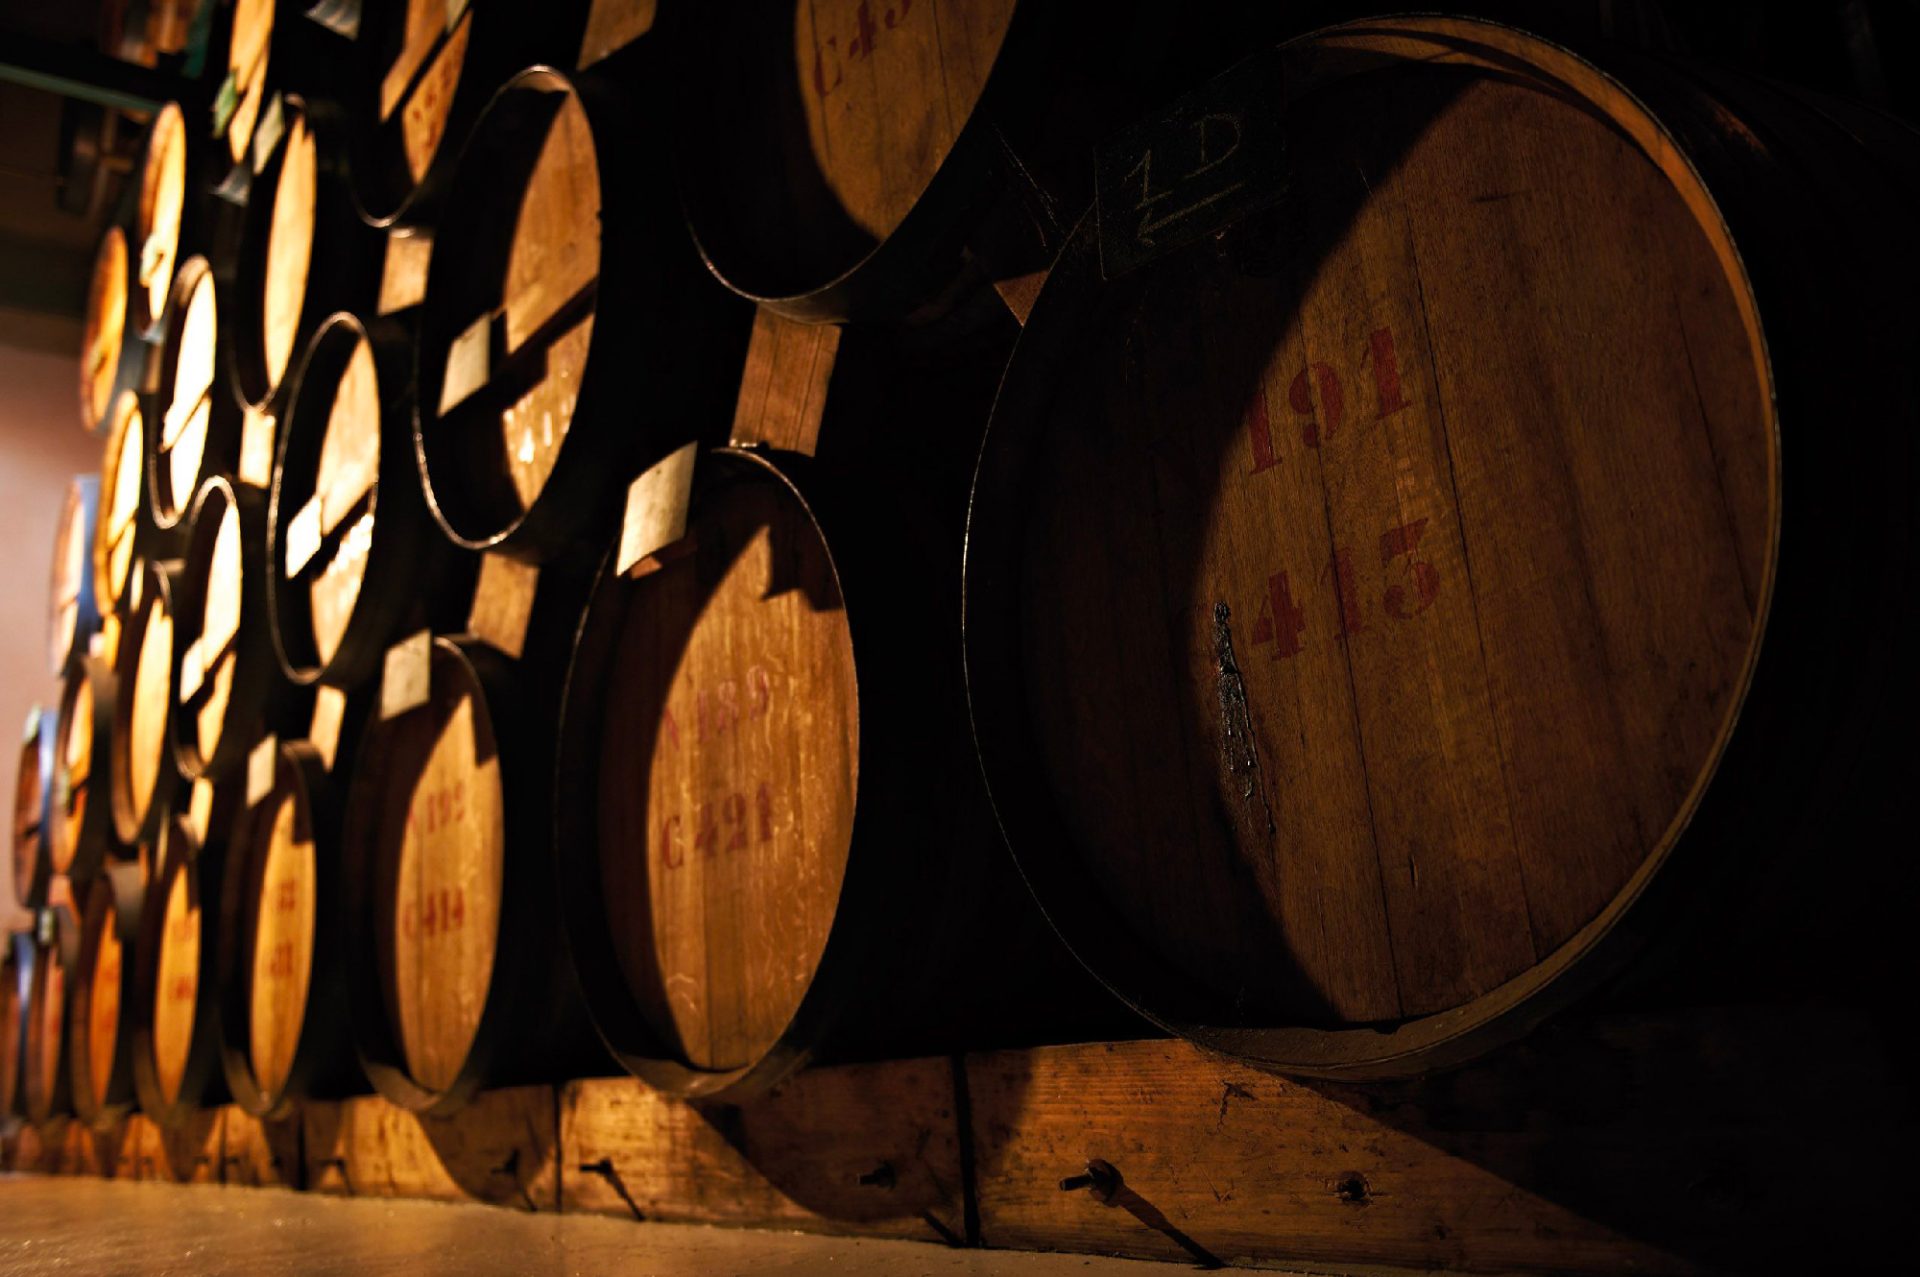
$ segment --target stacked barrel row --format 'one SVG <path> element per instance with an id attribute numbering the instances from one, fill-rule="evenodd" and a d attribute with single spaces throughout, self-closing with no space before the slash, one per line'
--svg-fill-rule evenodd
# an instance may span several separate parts
<path id="1" fill-rule="evenodd" d="M 91 588 L 53 592 L 62 706 L 30 727 L 17 791 L 16 860 L 39 926 L 13 953 L 30 1102 L 96 1113 L 133 1095 L 163 1118 L 226 1090 L 258 1113 L 368 1085 L 412 1110 L 447 1112 L 483 1087 L 620 1065 L 683 1096 L 751 1095 L 805 1063 L 1131 1033 L 1152 1022 L 1281 1071 L 1366 1078 L 1423 1070 L 1486 1051 L 1660 942 L 1750 966 L 1742 997 L 1818 972 L 1820 926 L 1870 927 L 1904 872 L 1865 852 L 1844 882 L 1817 872 L 1810 845 L 1872 846 L 1912 752 L 1892 745 L 1915 692 L 1895 636 L 1914 607 L 1906 289 L 1916 272 L 1897 214 L 1920 175 L 1910 132 L 1864 109 L 1662 64 L 1595 65 L 1511 29 L 1436 17 L 1335 28 L 1249 53 L 1224 20 L 1183 32 L 1070 4 L 816 3 L 746 16 L 676 3 L 611 53 L 609 6 L 417 3 L 316 18 L 241 0 L 211 118 L 184 127 L 177 239 L 139 220 L 104 245 L 82 395 L 105 446 L 101 475 L 68 503 Z"/>

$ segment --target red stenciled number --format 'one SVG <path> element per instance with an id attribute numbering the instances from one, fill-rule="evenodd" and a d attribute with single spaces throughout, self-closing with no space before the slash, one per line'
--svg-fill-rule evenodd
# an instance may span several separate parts
<path id="1" fill-rule="evenodd" d="M 770 785 L 763 781 L 758 787 L 756 794 L 756 804 L 760 828 L 760 842 L 770 841 L 772 837 L 773 800 Z"/>
<path id="2" fill-rule="evenodd" d="M 662 856 L 663 864 L 670 869 L 678 868 L 685 863 L 685 852 L 680 840 L 681 817 L 676 814 L 668 816 L 663 822 L 661 834 Z"/>
<path id="3" fill-rule="evenodd" d="M 747 801 L 745 794 L 735 793 L 728 795 L 723 803 L 723 821 L 731 830 L 726 846 L 727 851 L 742 849 L 747 845 L 747 828 L 748 824 Z"/>
<path id="4" fill-rule="evenodd" d="M 745 849 L 753 837 L 753 827 L 758 825 L 758 842 L 772 841 L 774 800 L 770 783 L 763 781 L 755 788 L 751 801 L 746 791 L 732 791 L 722 795 L 717 803 L 704 802 L 698 805 L 693 850 L 700 859 L 715 859 L 718 855 Z M 665 818 L 661 830 L 662 862 L 667 869 L 678 869 L 686 863 L 687 857 L 681 840 L 682 816 L 676 813 Z"/>
<path id="5" fill-rule="evenodd" d="M 1253 465 L 1250 474 L 1258 474 L 1278 464 L 1278 459 L 1275 453 L 1266 398 L 1263 387 L 1256 394 L 1246 413 L 1245 419 L 1252 447 Z"/>
<path id="6" fill-rule="evenodd" d="M 1380 556 L 1383 567 L 1390 566 L 1398 558 L 1406 558 L 1415 601 L 1412 606 L 1408 605 L 1406 588 L 1399 584 L 1389 585 L 1384 596 L 1384 606 L 1389 615 L 1402 620 L 1409 619 L 1430 607 L 1437 597 L 1440 586 L 1439 573 L 1431 562 L 1413 559 L 1412 555 L 1424 533 L 1428 520 L 1423 518 L 1382 533 L 1380 540 Z"/>
<path id="7" fill-rule="evenodd" d="M 1338 374 L 1327 363 L 1313 362 L 1296 376 L 1288 390 L 1289 403 L 1294 412 L 1308 419 L 1301 426 L 1302 441 L 1309 447 L 1316 447 L 1337 435 L 1344 418 L 1344 396 Z M 1316 411 L 1315 392 L 1318 391 L 1318 406 Z"/>
<path id="8" fill-rule="evenodd" d="M 1346 635 L 1357 634 L 1366 628 L 1363 606 L 1359 593 L 1357 579 L 1353 568 L 1351 552 L 1347 547 L 1337 548 L 1321 578 L 1322 582 L 1330 579 L 1335 586 L 1341 609 L 1341 634 Z"/>
<path id="9" fill-rule="evenodd" d="M 1393 335 L 1389 328 L 1383 327 L 1374 331 L 1369 338 L 1369 356 L 1379 401 L 1376 419 L 1383 419 L 1409 406 L 1402 390 Z"/>
<path id="10" fill-rule="evenodd" d="M 1270 575 L 1252 638 L 1254 646 L 1275 645 L 1274 659 L 1278 660 L 1297 655 L 1302 649 L 1301 637 L 1306 628 L 1306 617 L 1293 601 L 1288 573 L 1282 571 Z"/>

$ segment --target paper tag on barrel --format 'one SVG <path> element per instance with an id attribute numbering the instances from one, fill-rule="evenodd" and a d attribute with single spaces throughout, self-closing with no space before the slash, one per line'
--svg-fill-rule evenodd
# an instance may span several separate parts
<path id="1" fill-rule="evenodd" d="M 243 409 L 241 443 L 237 474 L 240 481 L 254 487 L 264 489 L 270 487 L 275 443 L 276 419 L 273 414 L 259 408 L 247 407 Z"/>
<path id="2" fill-rule="evenodd" d="M 276 771 L 278 744 L 277 734 L 268 733 L 255 746 L 249 755 L 247 773 L 246 803 L 249 808 L 255 806 L 272 791 Z"/>
<path id="3" fill-rule="evenodd" d="M 516 660 L 523 655 L 526 634 L 531 618 L 540 575 L 540 568 L 494 553 L 482 555 L 467 626 L 468 633 Z"/>
<path id="4" fill-rule="evenodd" d="M 238 71 L 231 68 L 217 90 L 212 110 L 212 134 L 216 139 L 224 135 L 238 106 L 239 96 Z"/>
<path id="5" fill-rule="evenodd" d="M 667 549 L 685 537 L 697 445 L 688 444 L 646 470 L 629 485 L 614 571 L 620 575 L 642 575 L 661 566 Z"/>
<path id="6" fill-rule="evenodd" d="M 386 653 L 380 692 L 380 715 L 383 720 L 394 718 L 426 703 L 430 690 L 430 672 L 432 636 L 430 631 L 422 630 L 392 646 Z"/>
<path id="7" fill-rule="evenodd" d="M 361 24 L 363 0 L 313 0 L 305 14 L 308 19 L 349 40 L 357 40 Z"/>
<path id="8" fill-rule="evenodd" d="M 497 312 L 489 312 L 478 319 L 452 340 L 448 349 L 438 412 L 444 415 L 486 385 L 490 376 L 490 361 L 493 330 L 500 317 Z"/>
<path id="9" fill-rule="evenodd" d="M 317 554 L 321 546 L 323 504 L 321 494 L 316 493 L 289 519 L 286 534 L 285 576 L 290 579 L 296 577 Z"/>
<path id="10" fill-rule="evenodd" d="M 332 771 L 337 756 L 347 703 L 347 693 L 340 689 L 323 685 L 316 689 L 313 710 L 307 739 L 320 756 L 326 770 Z"/>
<path id="11" fill-rule="evenodd" d="M 254 173 L 259 174 L 266 166 L 285 131 L 285 115 L 282 95 L 276 92 L 264 110 L 252 140 L 251 166 Z"/>
<path id="12" fill-rule="evenodd" d="M 1102 278 L 1114 279 L 1181 246 L 1218 231 L 1247 214 L 1279 201 L 1285 190 L 1284 92 L 1280 54 L 1270 51 L 1249 58 L 1155 116 L 1135 124 L 1099 145 L 1095 155 L 1096 207 Z"/>

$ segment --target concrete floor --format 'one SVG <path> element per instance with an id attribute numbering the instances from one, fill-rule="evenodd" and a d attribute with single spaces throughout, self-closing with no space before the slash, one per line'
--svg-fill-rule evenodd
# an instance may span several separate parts
<path id="1" fill-rule="evenodd" d="M 659 1277 L 717 1277 L 723 1273 L 776 1277 L 852 1273 L 891 1277 L 969 1277 L 994 1273 L 1026 1277 L 1140 1277 L 1193 1271 L 1188 1267 L 1105 1258 L 954 1249 L 903 1241 L 856 1240 L 655 1223 L 639 1224 L 603 1217 L 521 1213 L 487 1206 L 330 1197 L 282 1190 L 242 1189 L 0 1175 L 0 1273 L 12 1277 L 100 1274 L 192 1274 L 213 1277 L 272 1277 L 276 1274 L 496 1277 L 650 1274 Z"/>

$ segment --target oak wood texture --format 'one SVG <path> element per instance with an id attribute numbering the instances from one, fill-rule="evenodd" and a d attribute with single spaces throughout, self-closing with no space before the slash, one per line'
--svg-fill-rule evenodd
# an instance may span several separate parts
<path id="1" fill-rule="evenodd" d="M 177 561 L 140 564 L 139 588 L 129 621 L 122 634 L 114 666 L 118 690 L 110 749 L 110 793 L 115 837 L 126 846 L 153 839 L 180 780 L 174 757 L 175 647 L 174 580 L 180 570 Z"/>
<path id="2" fill-rule="evenodd" d="M 67 1020 L 71 980 L 78 954 L 79 930 L 70 904 L 58 904 L 37 914 L 33 958 L 23 1011 L 25 1021 L 20 1078 L 20 1106 L 30 1122 L 43 1123 L 70 1110 L 69 1051 Z"/>
<path id="3" fill-rule="evenodd" d="M 18 750 L 13 810 L 13 829 L 10 847 L 14 897 L 22 907 L 37 908 L 45 903 L 53 871 L 50 851 L 55 744 L 58 716 L 34 705 L 28 712 L 23 740 Z"/>
<path id="4" fill-rule="evenodd" d="M 560 1092 L 561 1208 L 643 1220 L 670 1220 L 855 1235 L 892 1236 L 954 1244 L 965 1237 L 965 1171 L 955 1116 L 952 1063 L 944 1058 L 822 1068 L 800 1073 L 770 1095 L 746 1107 L 690 1104 L 661 1094 L 635 1079 L 586 1079 L 567 1083 Z"/>
<path id="5" fill-rule="evenodd" d="M 90 431 L 97 430 L 114 402 L 117 390 L 133 388 L 120 385 L 125 362 L 124 351 L 131 266 L 125 229 L 111 224 L 103 235 L 94 260 L 88 290 L 80 364 L 80 407 L 82 424 Z"/>
<path id="6" fill-rule="evenodd" d="M 274 48 L 275 0 L 236 0 L 231 21 L 226 66 L 237 100 L 224 132 L 230 156 L 236 164 L 248 159 L 253 136 L 267 92 L 270 55 Z"/>
<path id="7" fill-rule="evenodd" d="M 69 665 L 63 684 L 55 736 L 48 838 L 52 872 L 81 882 L 93 876 L 108 856 L 122 852 L 114 841 L 107 783 L 110 777 L 112 728 L 117 708 L 118 681 L 107 659 L 82 655 Z"/>
<path id="8" fill-rule="evenodd" d="M 185 517 L 198 487 L 208 475 L 231 472 L 238 453 L 241 413 L 217 375 L 221 368 L 220 348 L 225 327 L 234 321 L 227 313 L 227 290 L 218 284 L 208 259 L 195 255 L 180 267 L 170 299 L 166 334 L 161 349 L 157 414 L 147 414 L 144 468 L 149 488 L 147 515 L 159 530 L 175 530 Z"/>
<path id="9" fill-rule="evenodd" d="M 70 1095 L 74 1114 L 86 1124 L 102 1130 L 130 1112 L 134 1099 L 130 1027 L 137 990 L 135 952 L 146 878 L 137 864 L 118 864 L 92 880 L 78 894 L 78 948 L 68 982 L 67 1048 Z"/>
<path id="10" fill-rule="evenodd" d="M 167 1128 L 140 1111 L 125 1117 L 111 1177 L 133 1181 L 211 1185 L 221 1183 L 224 1136 L 224 1113 L 218 1107 L 193 1111 L 177 1125 Z"/>
<path id="11" fill-rule="evenodd" d="M 656 18 L 657 0 L 591 0 L 585 28 L 574 65 L 583 70 L 601 61 L 645 35 L 651 30 Z"/>
<path id="12" fill-rule="evenodd" d="M 838 325 L 800 323 L 763 306 L 756 309 L 729 440 L 735 446 L 762 444 L 777 449 L 811 455 L 816 451 L 841 335 Z"/>
<path id="13" fill-rule="evenodd" d="M 136 549 L 146 537 L 142 515 L 147 495 L 145 472 L 146 427 L 136 393 L 128 391 L 119 394 L 108 422 L 100 472 L 99 503 L 93 531 L 91 578 L 96 614 L 102 617 L 118 615 L 135 569 Z"/>
<path id="14" fill-rule="evenodd" d="M 422 229 L 388 234 L 375 314 L 386 315 L 419 305 L 424 296 L 432 246 L 431 229 Z"/>
<path id="15" fill-rule="evenodd" d="M 317 1192 L 347 1195 L 413 1197 L 445 1201 L 477 1200 L 523 1210 L 558 1210 L 561 1170 L 553 1089 L 541 1085 L 486 1092 L 453 1118 L 439 1118 L 407 1112 L 377 1096 L 302 1105 L 307 1187 Z"/>
<path id="16" fill-rule="evenodd" d="M 174 595 L 175 761 L 181 774 L 190 779 L 228 777 L 243 764 L 248 749 L 286 699 L 273 655 L 267 619 L 267 495 L 217 476 L 207 479 L 194 499 L 182 566 Z"/>
<path id="17" fill-rule="evenodd" d="M 6 1126 L 21 1110 L 21 1067 L 24 1057 L 26 1017 L 26 988 L 31 976 L 32 946 L 30 937 L 23 933 L 11 933 L 0 936 L 0 1126 Z"/>
<path id="18" fill-rule="evenodd" d="M 97 475 L 76 476 L 68 485 L 55 534 L 49 593 L 50 598 L 48 651 L 50 672 L 57 676 L 64 671 L 69 660 L 83 650 L 99 622 L 92 576 L 95 526 L 101 488 Z"/>
<path id="19" fill-rule="evenodd" d="M 168 102 L 155 115 L 149 129 L 140 170 L 129 248 L 138 255 L 133 265 L 137 287 L 129 321 L 135 332 L 145 332 L 163 318 L 181 247 L 183 224 L 189 196 L 189 146 L 185 118 L 178 103 Z"/>
<path id="20" fill-rule="evenodd" d="M 1484 1048 L 1578 988 L 1608 964 L 1587 962 L 1662 871 L 1701 807 L 1753 685 L 1781 548 L 1782 457 L 1774 394 L 1808 364 L 1762 336 L 1760 301 L 1709 181 L 1739 210 L 1745 175 L 1690 163 L 1718 158 L 1685 115 L 1657 119 L 1617 83 L 1563 51 L 1502 28 L 1440 19 L 1335 28 L 1281 49 L 1293 208 L 1236 227 L 1228 251 L 1179 253 L 1105 286 L 1092 282 L 1090 218 L 1046 283 L 998 405 L 976 492 L 968 558 L 969 667 L 976 725 L 1001 818 L 1037 892 L 1085 960 L 1160 1021 L 1287 1070 L 1396 1074 Z M 1898 380 L 1862 353 L 1863 395 L 1891 395 Z"/>
<path id="21" fill-rule="evenodd" d="M 155 848 L 137 941 L 134 1001 L 129 1025 L 131 1058 L 136 1095 L 144 1115 L 170 1132 L 196 1122 L 196 1114 L 227 1098 L 221 1075 L 221 1007 L 217 957 L 219 896 L 241 781 L 220 784 L 198 783 L 193 794 L 203 812 L 171 815 Z"/>
<path id="22" fill-rule="evenodd" d="M 260 338 L 268 385 L 277 386 L 293 358 L 305 311 L 315 231 L 318 166 L 317 143 L 304 111 L 293 113 L 280 146 L 277 175 L 271 187 L 272 201 L 262 288 Z"/>

